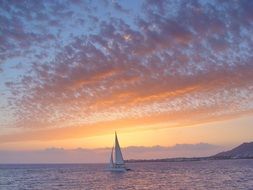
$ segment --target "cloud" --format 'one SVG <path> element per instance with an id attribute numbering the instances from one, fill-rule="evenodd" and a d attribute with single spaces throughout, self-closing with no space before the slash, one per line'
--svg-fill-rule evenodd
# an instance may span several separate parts
<path id="1" fill-rule="evenodd" d="M 6 87 L 14 94 L 10 99 L 11 104 L 15 106 L 16 126 L 23 128 L 49 129 L 54 128 L 88 126 L 95 124 L 125 120 L 138 120 L 149 118 L 154 119 L 165 116 L 172 121 L 176 121 L 182 124 L 204 122 L 233 116 L 252 113 L 252 109 L 253 89 L 252 45 L 253 41 L 251 35 L 252 31 L 251 12 L 249 1 L 233 2 L 223 2 L 217 7 L 218 2 L 212 1 L 191 1 L 186 3 L 169 1 L 145 1 L 141 7 L 146 10 L 131 22 L 127 19 L 116 17 L 103 19 L 90 12 L 88 18 L 97 20 L 94 31 L 90 32 L 84 29 L 72 30 L 64 22 L 71 24 L 69 18 L 73 18 L 77 22 L 81 17 L 76 7 L 72 8 L 75 4 L 68 6 L 59 2 L 35 5 L 31 5 L 34 10 L 43 8 L 34 16 L 25 6 L 5 3 L 5 10 L 12 9 L 17 10 L 22 15 L 10 19 L 3 15 L 5 26 L 3 42 L 3 57 L 9 59 L 15 50 L 19 53 L 15 56 L 22 55 L 22 47 L 29 48 L 39 45 L 38 53 L 30 53 L 36 55 L 29 67 L 29 72 L 24 73 L 17 82 L 5 82 Z M 24 19 L 30 18 L 45 26 L 51 26 L 47 31 L 41 32 L 41 28 L 35 31 L 28 32 L 25 24 L 20 17 Z M 59 38 L 56 31 L 64 29 L 71 32 L 67 33 L 61 32 Z M 89 21 L 83 20 L 84 27 L 90 27 Z M 123 7 L 119 4 L 114 4 L 115 8 L 119 10 Z M 7 50 L 13 46 L 14 51 Z M 55 52 L 54 47 L 60 48 Z M 48 56 L 53 59 L 44 59 Z M 60 37 L 64 39 L 62 43 Z"/>
<path id="2" fill-rule="evenodd" d="M 0 151 L 0 163 L 107 163 L 110 154 L 111 148 L 87 149 L 80 148 L 71 150 L 60 148 L 49 148 L 44 150 L 24 151 Z M 214 145 L 203 143 L 197 144 L 180 144 L 170 147 L 163 147 L 159 146 L 149 147 L 131 147 L 121 148 L 125 159 L 154 159 L 163 158 L 182 157 L 186 157 L 209 156 L 225 150 L 227 148 Z"/>
<path id="3" fill-rule="evenodd" d="M 128 13 L 129 15 L 130 11 L 122 7 L 122 5 L 121 5 L 117 2 L 113 2 L 113 6 L 115 9 L 116 10 L 123 13 Z"/>

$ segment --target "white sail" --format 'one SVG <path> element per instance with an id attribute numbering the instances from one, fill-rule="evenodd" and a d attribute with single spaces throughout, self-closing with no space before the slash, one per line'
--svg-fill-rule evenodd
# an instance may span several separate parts
<path id="1" fill-rule="evenodd" d="M 112 150 L 110 159 L 110 163 L 109 167 L 112 168 L 114 167 L 113 158 L 113 147 Z"/>
<path id="2" fill-rule="evenodd" d="M 130 170 L 126 168 L 124 162 L 120 147 L 117 136 L 116 132 L 115 131 L 115 145 L 112 149 L 112 151 L 110 156 L 110 160 L 109 167 L 105 170 L 109 171 L 116 172 L 124 172 Z"/>
<path id="3" fill-rule="evenodd" d="M 124 162 L 120 147 L 117 136 L 116 131 L 115 133 L 115 164 L 118 165 L 124 165 Z"/>

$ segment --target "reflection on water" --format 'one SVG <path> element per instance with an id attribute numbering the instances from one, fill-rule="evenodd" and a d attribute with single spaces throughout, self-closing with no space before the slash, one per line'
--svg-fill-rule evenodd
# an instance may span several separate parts
<path id="1" fill-rule="evenodd" d="M 0 165 L 0 190 L 6 190 L 28 189 L 37 190 L 53 189 L 66 190 L 77 190 L 82 189 L 93 190 L 103 189 L 107 190 L 148 189 L 173 189 L 230 189 L 253 189 L 253 160 L 225 160 L 221 161 L 207 161 L 185 162 L 151 163 L 133 163 L 126 165 L 134 171 L 122 173 L 113 173 L 104 171 L 105 165 L 103 164 L 71 164 L 19 165 Z"/>

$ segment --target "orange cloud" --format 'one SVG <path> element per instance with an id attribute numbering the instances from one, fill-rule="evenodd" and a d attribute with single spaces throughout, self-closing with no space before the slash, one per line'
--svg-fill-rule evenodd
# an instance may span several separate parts
<path id="1" fill-rule="evenodd" d="M 242 3 L 222 3 L 223 10 L 219 8 L 191 2 L 184 4 L 178 1 L 179 7 L 178 13 L 169 14 L 167 10 L 171 10 L 172 6 L 164 1 L 154 3 L 147 1 L 142 4 L 147 8 L 131 25 L 128 19 L 110 18 L 100 20 L 95 14 L 91 16 L 96 23 L 95 33 L 87 31 L 86 35 L 75 34 L 76 30 L 69 34 L 65 32 L 64 36 L 69 36 L 62 47 L 62 40 L 49 42 L 51 35 L 31 35 L 21 23 L 20 35 L 12 32 L 13 21 L 8 20 L 12 15 L 5 19 L 6 32 L 2 40 L 6 52 L 5 56 L 0 55 L 3 60 L 10 55 L 9 62 L 13 62 L 11 55 L 16 51 L 9 51 L 10 47 L 19 47 L 20 54 L 16 54 L 16 59 L 26 54 L 19 42 L 34 50 L 24 62 L 32 60 L 29 65 L 22 74 L 16 76 L 16 81 L 4 81 L 8 93 L 3 93 L 4 99 L 3 107 L 7 108 L 12 115 L 9 126 L 26 132 L 2 137 L 0 141 L 39 140 L 56 138 L 63 139 L 77 138 L 108 133 L 115 128 L 128 128 L 133 130 L 141 125 L 147 126 L 156 123 L 169 122 L 176 123 L 180 126 L 186 126 L 197 123 L 203 123 L 233 116 L 251 113 L 252 109 L 253 93 L 252 41 L 250 36 L 253 32 L 250 26 L 251 11 Z M 62 23 L 62 17 L 68 19 L 66 15 L 56 15 L 55 23 Z M 44 36 L 46 46 L 36 46 L 33 42 L 41 43 Z M 39 56 L 35 53 L 37 49 L 44 49 Z M 15 6 L 6 3 L 6 7 Z M 55 5 L 48 2 L 49 7 Z M 60 48 L 55 52 L 55 46 Z M 69 9 L 65 5 L 62 9 Z M 60 27 L 57 31 L 62 31 Z"/>

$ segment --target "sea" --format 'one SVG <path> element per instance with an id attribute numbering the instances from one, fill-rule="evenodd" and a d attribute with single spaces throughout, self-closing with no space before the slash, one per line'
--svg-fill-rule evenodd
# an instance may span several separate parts
<path id="1" fill-rule="evenodd" d="M 204 190 L 208 189 L 217 190 L 253 190 L 253 159 L 243 160 L 220 160 L 198 161 L 174 162 L 153 162 L 131 163 L 127 163 L 127 167 L 132 171 L 124 172 L 111 172 L 105 171 L 106 164 L 10 164 L 0 165 L 0 190 L 101 190 L 187 190 Z"/>

